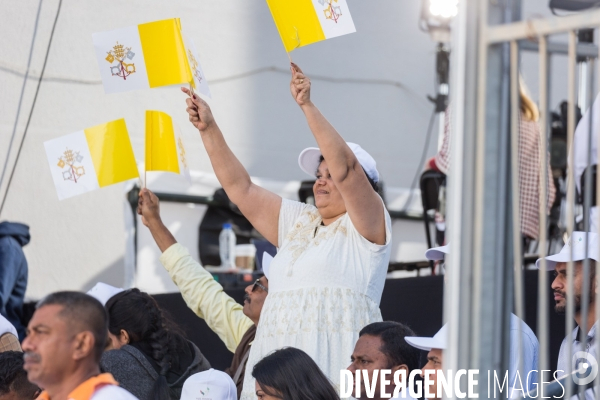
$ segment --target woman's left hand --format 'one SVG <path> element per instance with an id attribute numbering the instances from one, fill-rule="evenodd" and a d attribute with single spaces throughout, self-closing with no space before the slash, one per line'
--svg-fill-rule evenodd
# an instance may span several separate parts
<path id="1" fill-rule="evenodd" d="M 291 64 L 292 77 L 291 81 L 290 86 L 291 93 L 298 105 L 303 106 L 311 103 L 310 96 L 310 90 L 311 82 L 309 78 L 305 76 L 300 68 L 296 64 L 292 63 Z"/>

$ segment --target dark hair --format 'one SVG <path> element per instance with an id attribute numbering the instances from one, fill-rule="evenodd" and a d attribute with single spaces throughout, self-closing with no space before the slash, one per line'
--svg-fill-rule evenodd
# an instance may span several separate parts
<path id="1" fill-rule="evenodd" d="M 15 392 L 20 399 L 34 399 L 36 394 L 40 391 L 40 388 L 27 380 L 27 373 L 23 368 L 23 354 L 19 351 L 6 351 L 0 353 L 0 397 L 11 392 Z"/>
<path id="2" fill-rule="evenodd" d="M 76 326 L 81 329 L 91 331 L 95 339 L 94 348 L 94 357 L 96 362 L 99 362 L 107 342 L 107 335 L 108 319 L 106 311 L 100 302 L 95 298 L 84 293 L 73 291 L 63 291 L 50 294 L 37 303 L 36 309 L 50 305 L 59 305 L 63 307 L 58 316 L 65 318 L 69 325 Z"/>
<path id="3" fill-rule="evenodd" d="M 109 316 L 108 330 L 114 335 L 119 336 L 122 329 L 129 334 L 130 343 L 135 343 L 139 349 L 156 362 L 160 368 L 159 377 L 155 382 L 154 391 L 154 398 L 158 400 L 170 399 L 168 383 L 165 376 L 173 364 L 177 364 L 179 360 L 179 354 L 183 352 L 188 345 L 184 335 L 172 321 L 170 317 L 163 312 L 153 297 L 135 288 L 119 293 L 110 298 L 105 306 Z"/>
<path id="4" fill-rule="evenodd" d="M 378 183 L 373 180 L 366 172 L 362 166 L 361 167 L 366 176 L 368 180 L 368 181 L 371 186 L 375 191 L 375 192 L 379 193 L 380 188 L 379 187 Z M 324 161 L 324 157 L 321 155 L 319 159 L 319 166 L 321 162 Z"/>
<path id="5" fill-rule="evenodd" d="M 27 378 L 27 373 L 23 368 L 24 362 L 23 357 L 23 353 L 16 351 L 6 351 L 4 352 L 0 352 L 0 396 L 6 395 L 12 391 L 16 393 L 19 398 L 35 399 L 35 394 L 41 390 L 34 384 L 29 382 Z"/>
<path id="6" fill-rule="evenodd" d="M 388 358 L 389 368 L 403 364 L 407 365 L 409 372 L 415 369 L 419 368 L 420 354 L 419 350 L 409 345 L 405 340 L 405 336 L 415 336 L 415 334 L 407 325 L 392 321 L 385 321 L 372 323 L 366 326 L 360 331 L 359 336 L 368 335 L 380 338 L 382 345 L 380 351 Z"/>
<path id="7" fill-rule="evenodd" d="M 252 374 L 264 392 L 268 395 L 287 400 L 340 400 L 338 395 L 330 382 L 310 356 L 301 350 L 291 347 L 287 347 L 276 351 L 265 357 L 254 366 Z"/>

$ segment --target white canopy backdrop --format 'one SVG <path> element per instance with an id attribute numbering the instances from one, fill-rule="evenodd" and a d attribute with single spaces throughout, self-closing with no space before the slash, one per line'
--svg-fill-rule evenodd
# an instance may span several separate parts
<path id="1" fill-rule="evenodd" d="M 125 183 L 58 202 L 44 152 L 43 141 L 122 117 L 126 120 L 137 160 L 143 162 L 144 110 L 150 109 L 166 111 L 181 128 L 187 141 L 189 165 L 198 178 L 213 172 L 197 131 L 188 123 L 183 94 L 175 87 L 104 95 L 92 42 L 92 33 L 178 16 L 195 43 L 213 96 L 209 103 L 231 147 L 253 176 L 281 183 L 305 179 L 297 164 L 297 155 L 305 147 L 315 144 L 302 114 L 289 93 L 288 60 L 265 0 L 211 0 L 193 1 L 175 0 L 87 1 L 63 0 L 45 73 L 29 128 L 0 219 L 27 223 L 31 228 L 32 241 L 25 249 L 30 268 L 28 297 L 34 299 L 60 289 L 88 290 L 98 279 L 120 287 L 124 284 L 128 234 L 126 220 L 132 216 L 124 203 Z M 363 1 L 347 0 L 358 32 L 301 48 L 292 53 L 293 58 L 313 80 L 312 95 L 315 102 L 346 139 L 360 144 L 375 157 L 394 208 L 400 208 L 419 165 L 432 106 L 425 95 L 434 93 L 435 42 L 417 28 L 421 2 L 390 0 Z M 0 169 L 4 162 L 15 122 L 40 0 L 0 0 Z M 5 179 L 0 188 L 0 198 L 5 194 L 8 178 L 28 118 L 59 0 L 43 0 L 30 68 Z M 139 250 L 153 249 L 139 257 L 136 284 L 153 293 L 176 290 L 157 267 L 157 251 L 141 226 Z M 201 213 L 199 209 L 195 220 L 181 219 L 172 208 L 186 205 L 163 205 L 165 217 L 178 238 L 195 252 L 196 240 L 188 237 L 189 232 L 197 233 Z M 422 224 L 402 221 L 394 226 L 396 248 L 403 242 L 425 243 Z M 546 12 L 546 0 L 532 0 L 524 15 Z M 435 153 L 437 127 L 427 152 Z"/>

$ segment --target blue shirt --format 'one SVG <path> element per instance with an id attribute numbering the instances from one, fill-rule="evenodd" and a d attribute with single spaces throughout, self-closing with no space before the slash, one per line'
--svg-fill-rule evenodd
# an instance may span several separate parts
<path id="1" fill-rule="evenodd" d="M 515 315 L 511 313 L 510 334 L 510 353 L 508 373 L 508 379 L 509 389 L 522 387 L 526 391 L 535 389 L 538 381 L 538 375 L 537 370 L 538 366 L 539 346 L 539 341 L 533 332 L 527 324 Z M 522 358 L 522 366 L 523 370 L 519 372 L 520 382 L 515 385 L 520 358 Z M 519 352 L 519 332 L 521 332 L 521 352 Z M 519 390 L 514 393 L 522 396 L 523 393 Z"/>

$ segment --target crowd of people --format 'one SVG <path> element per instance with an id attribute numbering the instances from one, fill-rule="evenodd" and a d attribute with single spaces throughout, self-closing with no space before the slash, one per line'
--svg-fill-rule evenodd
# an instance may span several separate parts
<path id="1" fill-rule="evenodd" d="M 298 158 L 301 169 L 316 179 L 314 187 L 315 206 L 285 199 L 254 184 L 227 144 L 206 102 L 184 88 L 190 122 L 198 129 L 219 182 L 247 219 L 279 251 L 264 276 L 246 287 L 243 306 L 227 295 L 222 286 L 179 244 L 161 220 L 159 200 L 150 190 L 141 189 L 137 211 L 162 253 L 160 261 L 178 287 L 188 307 L 216 333 L 233 355 L 231 365 L 223 372 L 212 369 L 210 363 L 150 295 L 134 288 L 125 291 L 101 284 L 87 294 L 67 291 L 52 293 L 39 302 L 26 330 L 21 334 L 6 300 L 1 298 L 0 311 L 8 317 L 0 319 L 0 400 L 41 398 L 45 400 L 88 399 L 153 399 L 232 399 L 340 399 L 341 371 L 366 378 L 352 381 L 351 395 L 356 398 L 440 398 L 435 378 L 431 387 L 417 387 L 405 378 L 418 369 L 422 376 L 444 370 L 444 351 L 449 349 L 446 324 L 432 337 L 420 337 L 404 323 L 382 320 L 379 306 L 391 253 L 391 219 L 378 192 L 379 174 L 374 160 L 359 144 L 347 143 L 310 100 L 311 81 L 296 64 L 291 64 L 291 94 L 303 112 L 318 147 L 305 149 Z M 595 353 L 595 280 L 587 288 L 582 282 L 584 260 L 598 261 L 597 235 L 593 233 L 575 232 L 559 254 L 546 257 L 546 265 L 557 274 L 552 284 L 557 312 L 564 312 L 567 302 L 574 302 L 576 325 L 588 327 L 587 351 Z M 521 319 L 511 315 L 509 385 L 523 395 L 538 383 L 537 370 L 539 343 L 533 331 Z M 562 344 L 558 367 L 567 370 L 566 346 L 580 347 L 581 335 L 577 329 Z M 449 253 L 451 245 L 428 250 L 426 257 L 437 261 Z M 566 262 L 575 261 L 573 294 L 567 285 Z M 385 381 L 380 371 L 402 372 L 400 382 Z M 582 315 L 581 299 L 583 290 L 590 290 L 588 315 Z M 426 361 L 421 362 L 422 351 L 428 352 Z"/>

